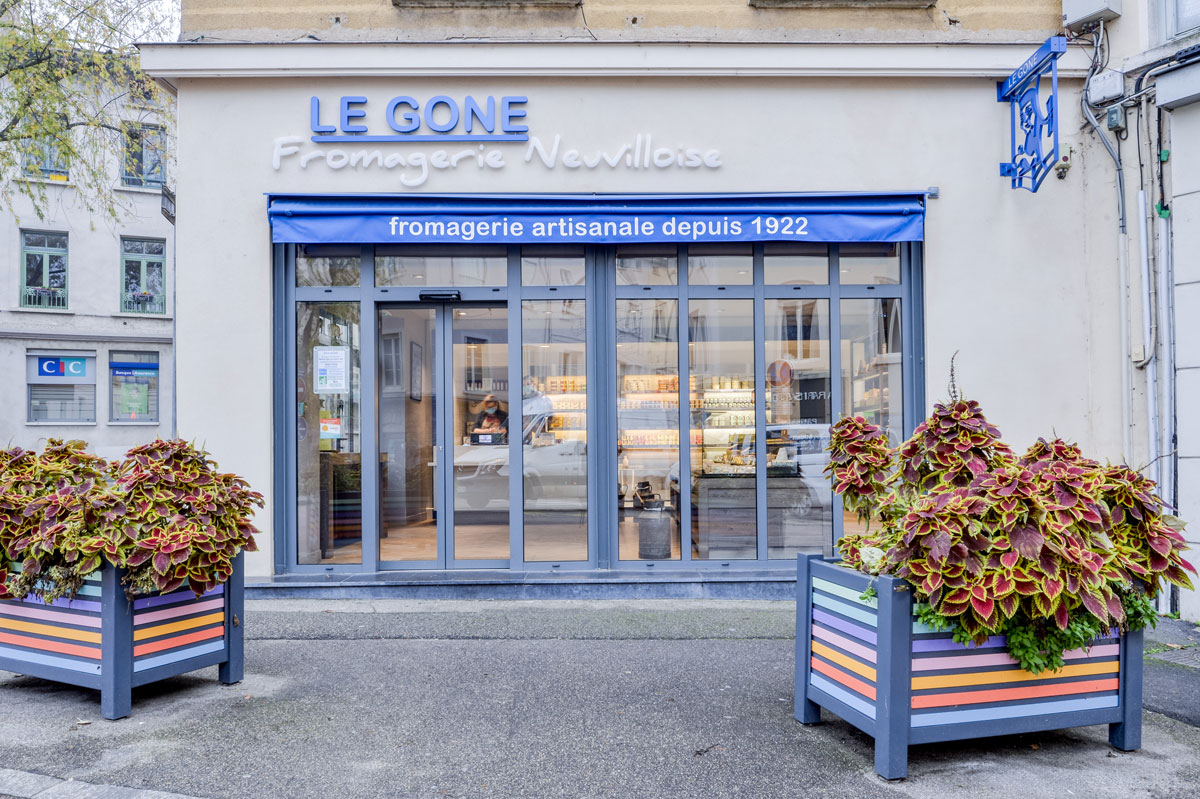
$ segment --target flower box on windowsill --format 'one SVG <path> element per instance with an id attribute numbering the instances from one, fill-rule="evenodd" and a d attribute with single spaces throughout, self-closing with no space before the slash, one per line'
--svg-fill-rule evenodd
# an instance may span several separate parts
<path id="1" fill-rule="evenodd" d="M 884 779 L 906 777 L 909 745 L 1109 723 L 1109 741 L 1115 748 L 1126 751 L 1140 748 L 1142 699 L 1142 631 L 1132 631 L 1097 641 L 1091 647 L 1066 654 L 1067 665 L 1062 671 L 1033 674 L 1023 670 L 1006 654 L 1003 637 L 992 638 L 980 648 L 955 644 L 949 632 L 933 633 L 915 619 L 908 583 L 890 576 L 875 577 L 841 567 L 817 554 L 798 556 L 795 692 L 795 718 L 805 724 L 819 723 L 822 707 L 875 738 L 875 769 Z M 873 585 L 877 597 L 861 597 Z"/>
<path id="2" fill-rule="evenodd" d="M 121 580 L 124 571 L 107 564 L 92 575 L 74 600 L 60 599 L 49 605 L 28 596 L 24 601 L 0 600 L 0 669 L 100 691 L 102 716 L 111 720 L 130 715 L 133 688 L 218 664 L 220 683 L 235 684 L 243 678 L 243 555 L 236 556 L 231 580 L 199 597 L 186 587 L 171 593 L 127 598 Z"/>

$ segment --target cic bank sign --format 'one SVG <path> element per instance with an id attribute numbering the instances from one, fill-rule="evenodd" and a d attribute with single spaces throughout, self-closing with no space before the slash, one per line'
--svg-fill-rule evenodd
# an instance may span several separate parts
<path id="1" fill-rule="evenodd" d="M 629 133 L 605 148 L 571 147 L 558 132 L 541 137 L 531 132 L 529 98 L 513 95 L 479 97 L 439 95 L 423 98 L 399 95 L 380 103 L 361 95 L 345 95 L 329 100 L 312 95 L 308 109 L 309 130 L 306 136 L 288 135 L 274 138 L 271 166 L 277 171 L 289 169 L 309 170 L 315 164 L 334 171 L 394 171 L 401 186 L 418 187 L 428 182 L 434 173 L 447 170 L 474 169 L 481 171 L 503 170 L 512 162 L 554 170 L 714 170 L 723 166 L 720 150 L 687 142 L 663 142 L 648 132 Z"/>

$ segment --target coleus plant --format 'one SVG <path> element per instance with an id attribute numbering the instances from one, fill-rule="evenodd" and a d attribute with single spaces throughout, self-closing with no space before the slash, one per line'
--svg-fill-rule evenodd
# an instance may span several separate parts
<path id="1" fill-rule="evenodd" d="M 1155 618 L 1147 598 L 1168 582 L 1191 588 L 1181 522 L 1165 513 L 1151 481 L 1125 466 L 1103 465 L 1084 457 L 1077 446 L 1061 440 L 1040 440 L 1017 458 L 974 402 L 957 397 L 938 406 L 907 442 L 892 450 L 880 429 L 862 417 L 845 417 L 831 428 L 829 475 L 847 507 L 869 523 L 865 532 L 845 536 L 839 543 L 845 565 L 872 574 L 888 573 L 908 580 L 923 608 L 922 619 L 936 627 L 954 627 L 956 640 L 981 642 L 991 635 L 1007 634 L 1010 652 L 1030 671 L 1061 667 L 1063 650 L 1077 648 L 1112 626 L 1138 627 Z"/>
<path id="2" fill-rule="evenodd" d="M 253 508 L 263 506 L 262 496 L 237 475 L 220 473 L 208 454 L 181 440 L 156 441 L 129 451 L 123 461 L 113 464 L 83 451 L 85 443 L 51 440 L 41 455 L 19 449 L 0 453 L 0 595 L 22 598 L 31 593 L 49 601 L 62 596 L 73 597 L 87 575 L 101 566 L 101 558 L 124 569 L 128 594 L 170 592 L 185 585 L 199 595 L 230 579 L 233 559 L 241 550 L 255 551 Z M 14 574 L 3 562 L 22 564 Z"/>

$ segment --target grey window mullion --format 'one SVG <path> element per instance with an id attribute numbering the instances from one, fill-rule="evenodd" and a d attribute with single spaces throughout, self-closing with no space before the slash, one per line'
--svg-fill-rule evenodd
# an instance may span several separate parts
<path id="1" fill-rule="evenodd" d="M 759 296 L 754 286 L 740 286 L 723 288 L 718 286 L 691 286 L 688 293 L 691 298 L 696 299 L 754 299 Z"/>
<path id="2" fill-rule="evenodd" d="M 525 568 L 525 557 L 523 528 L 524 514 L 524 493 L 523 444 L 525 424 L 523 402 L 523 296 L 521 284 L 521 259 L 518 247 L 510 247 L 508 251 L 508 300 L 507 311 L 508 333 L 508 351 L 509 445 L 510 468 L 509 503 L 509 525 L 510 547 L 509 569 Z M 510 420 L 515 416 L 518 421 L 515 430 Z"/>
<path id="3" fill-rule="evenodd" d="M 694 510 L 692 506 L 691 439 L 690 381 L 690 358 L 689 345 L 690 337 L 688 296 L 689 292 L 688 267 L 685 246 L 680 245 L 677 257 L 678 295 L 677 312 L 678 332 L 677 339 L 678 365 L 678 403 L 679 445 L 677 452 L 680 461 L 679 470 L 679 505 L 678 509 L 680 533 L 680 562 L 686 563 L 692 560 L 691 517 Z"/>
<path id="4" fill-rule="evenodd" d="M 377 572 L 379 568 L 379 542 L 380 536 L 378 402 L 377 380 L 379 371 L 377 354 L 378 320 L 374 302 L 370 296 L 369 289 L 374 279 L 374 248 L 370 245 L 364 245 L 361 252 L 360 295 L 359 311 L 360 317 L 360 418 L 361 532 L 362 550 L 361 567 L 364 572 Z"/>
<path id="5" fill-rule="evenodd" d="M 841 357 L 842 349 L 840 324 L 841 310 L 841 292 L 838 247 L 832 244 L 829 249 L 829 310 L 830 384 L 830 413 L 831 422 L 836 422 L 843 414 Z M 837 551 L 837 544 L 843 534 L 843 508 L 840 496 L 831 492 L 832 531 L 835 556 Z"/>
<path id="6" fill-rule="evenodd" d="M 830 294 L 830 286 L 823 285 L 810 285 L 792 286 L 770 285 L 763 286 L 763 296 L 767 299 L 786 299 L 803 298 L 807 299 L 820 298 L 828 298 Z"/>
<path id="7" fill-rule="evenodd" d="M 589 414 L 589 419 L 595 419 L 597 437 L 589 441 L 588 451 L 598 453 L 595 465 L 598 491 L 592 504 L 596 505 L 597 568 L 606 569 L 619 562 L 618 510 L 613 498 L 617 496 L 617 454 L 618 428 L 617 421 L 616 342 L 615 271 L 612 267 L 612 248 L 596 247 L 592 274 L 588 278 L 595 288 L 596 327 L 598 350 L 592 360 L 595 375 L 589 375 L 588 403 L 600 396 L 600 387 L 604 386 L 606 394 Z"/>
<path id="8" fill-rule="evenodd" d="M 357 302 L 361 299 L 362 293 L 359 287 L 294 287 L 293 290 L 295 299 L 300 302 Z"/>
<path id="9" fill-rule="evenodd" d="M 757 560 L 764 561 L 769 560 L 767 480 L 766 400 L 765 377 L 765 323 L 764 248 L 760 243 L 754 246 L 754 265 L 752 271 L 754 278 L 753 326 L 754 352 L 753 360 L 755 411 L 756 515 L 757 543 Z"/>
<path id="10" fill-rule="evenodd" d="M 285 557 L 285 570 L 292 571 L 298 565 L 297 518 L 297 456 L 298 408 L 295 397 L 296 373 L 296 327 L 297 303 L 295 292 L 295 245 L 285 245 L 283 251 L 282 274 L 278 277 L 282 284 L 280 291 L 284 299 L 279 312 L 285 317 L 276 329 L 284 331 L 282 351 L 284 362 L 279 402 L 284 407 L 285 429 L 283 435 L 285 458 L 283 490 L 275 495 L 283 498 L 283 525 L 280 531 Z"/>
<path id="11" fill-rule="evenodd" d="M 600 491 L 603 454 L 596 442 L 606 439 L 599 434 L 598 409 L 606 404 L 599 401 L 599 372 L 604 345 L 599 334 L 605 328 L 599 324 L 604 315 L 603 304 L 598 298 L 599 281 L 597 275 L 596 261 L 599 256 L 599 248 L 589 245 L 585 250 L 585 294 L 584 301 L 585 323 L 585 406 L 587 410 L 585 421 L 587 444 L 585 451 L 587 474 L 587 495 L 586 506 L 588 553 L 588 565 L 595 569 L 600 561 L 602 530 L 598 514 L 604 504 L 598 499 L 605 495 Z"/>
<path id="12" fill-rule="evenodd" d="M 840 286 L 840 297 L 846 299 L 902 299 L 905 295 L 905 289 L 903 285 L 876 285 L 872 286 L 862 285 Z"/>
<path id="13" fill-rule="evenodd" d="M 453 533 L 454 511 L 453 459 L 454 455 L 453 442 L 448 435 L 452 426 L 453 380 L 452 352 L 453 324 L 453 312 L 451 306 L 444 304 L 437 304 L 435 312 L 434 362 L 430 369 L 437 372 L 430 377 L 435 393 L 436 464 L 435 491 L 438 495 L 438 528 L 439 568 L 450 568 L 454 560 Z"/>
<path id="14" fill-rule="evenodd" d="M 922 246 L 921 242 L 913 242 L 904 247 L 908 258 L 902 265 L 902 283 L 906 290 L 903 301 L 902 320 L 909 333 L 905 346 L 903 380 L 909 389 L 905 396 L 905 434 L 910 435 L 925 415 L 924 383 L 925 377 L 924 346 L 924 320 Z"/>

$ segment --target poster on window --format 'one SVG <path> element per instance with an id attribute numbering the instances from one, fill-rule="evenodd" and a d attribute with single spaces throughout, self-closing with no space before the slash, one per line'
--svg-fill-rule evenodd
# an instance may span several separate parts
<path id="1" fill-rule="evenodd" d="M 144 383 L 124 382 L 119 385 L 118 400 L 118 418 L 134 420 L 147 419 L 150 413 L 149 402 L 149 386 Z"/>
<path id="2" fill-rule="evenodd" d="M 313 350 L 314 376 L 314 392 L 318 394 L 349 393 L 349 346 L 315 346 Z"/>

